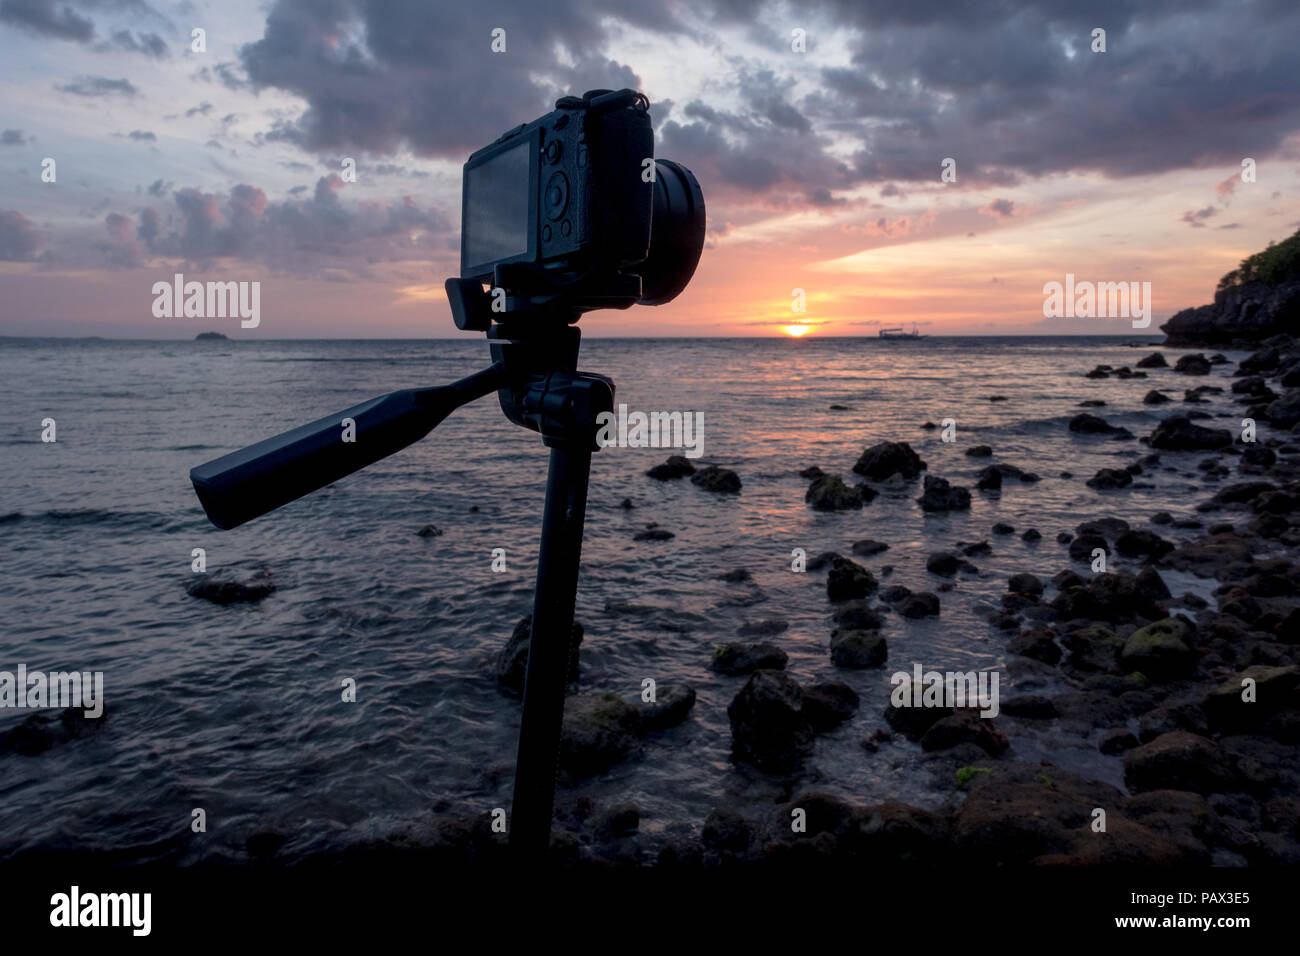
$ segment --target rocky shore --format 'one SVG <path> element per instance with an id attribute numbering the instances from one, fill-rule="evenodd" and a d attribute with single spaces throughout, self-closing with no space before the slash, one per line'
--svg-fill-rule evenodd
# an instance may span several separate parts
<path id="1" fill-rule="evenodd" d="M 728 708 L 734 762 L 781 785 L 788 799 L 770 804 L 727 803 L 698 821 L 678 821 L 642 840 L 638 807 L 627 801 L 604 806 L 573 795 L 583 778 L 635 755 L 644 739 L 690 720 L 696 692 L 685 684 L 660 686 L 655 700 L 575 690 L 566 713 L 562 763 L 570 789 L 558 805 L 553 851 L 560 861 L 604 865 L 712 865 L 884 860 L 921 864 L 960 860 L 991 864 L 1183 864 L 1233 866 L 1300 863 L 1300 351 L 1289 336 L 1271 336 L 1235 368 L 1229 395 L 1256 429 L 1205 427 L 1196 406 L 1213 386 L 1181 388 L 1226 357 L 1185 355 L 1173 365 L 1157 352 L 1137 362 L 1141 375 L 1100 366 L 1091 377 L 1145 378 L 1134 389 L 1182 394 L 1181 406 L 1145 436 L 1110 426 L 1101 415 L 1081 411 L 1067 427 L 1081 439 L 1132 446 L 1132 462 L 1085 479 L 1098 493 L 1119 494 L 1152 473 L 1195 465 L 1218 489 L 1190 504 L 1196 518 L 1155 512 L 1144 527 L 1098 514 L 1055 536 L 1062 556 L 1056 575 L 1012 574 L 991 625 L 1005 643 L 1007 691 L 995 717 L 980 716 L 978 707 L 886 708 L 862 742 L 863 760 L 884 760 L 891 747 L 919 750 L 924 772 L 950 795 L 936 808 L 893 802 L 862 804 L 820 791 L 799 773 L 818 736 L 855 717 L 859 695 L 838 680 L 801 683 L 786 673 L 781 620 L 758 622 L 740 641 L 722 641 L 702 667 L 743 680 Z M 944 594 L 994 548 L 989 541 L 965 542 L 921 558 L 937 585 L 930 592 L 889 585 L 857 560 L 889 552 L 888 543 L 863 539 L 847 554 L 809 555 L 806 571 L 823 576 L 831 628 L 825 650 L 837 670 L 907 671 L 913 665 L 892 637 L 907 620 L 943 614 Z M 971 508 L 972 488 L 936 474 L 905 441 L 867 447 L 853 466 L 856 484 L 813 465 L 802 471 L 810 511 L 870 508 L 883 486 L 914 485 L 917 513 Z M 482 812 L 446 811 L 390 839 L 355 846 L 357 854 L 420 853 L 453 864 L 501 860 L 505 841 Z M 1062 769 L 1024 745 L 1032 739 L 1052 748 L 1091 749 L 1101 773 Z M 1039 477 L 1013 464 L 983 466 L 973 484 L 977 494 L 995 493 L 1007 482 L 1033 483 Z M 501 659 L 501 685 L 516 686 L 526 655 L 526 632 L 517 629 Z M 1166 579 L 1174 571 L 1211 581 L 1215 601 L 1172 592 Z M 686 475 L 681 462 L 672 461 L 650 473 L 660 481 Z M 728 587 L 754 587 L 746 571 L 724 574 Z M 966 454 L 979 464 L 996 450 L 974 445 Z M 1177 541 L 1164 536 L 1172 526 L 1199 534 Z M 1026 542 L 1043 536 L 1032 527 L 1021 533 Z M 1128 570 L 1106 569 L 1118 555 Z M 994 537 L 1017 529 L 998 525 Z"/>

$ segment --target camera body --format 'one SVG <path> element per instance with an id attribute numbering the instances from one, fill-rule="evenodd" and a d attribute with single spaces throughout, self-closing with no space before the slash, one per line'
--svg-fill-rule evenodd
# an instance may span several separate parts
<path id="1" fill-rule="evenodd" d="M 554 111 L 533 122 L 519 126 L 470 156 L 464 167 L 462 217 L 461 278 L 496 283 L 498 267 L 508 267 L 506 275 L 534 275 L 542 285 L 563 285 L 586 273 L 615 273 L 645 260 L 650 246 L 654 187 L 653 160 L 653 135 L 646 97 L 629 89 L 616 92 L 598 90 L 558 100 Z"/>

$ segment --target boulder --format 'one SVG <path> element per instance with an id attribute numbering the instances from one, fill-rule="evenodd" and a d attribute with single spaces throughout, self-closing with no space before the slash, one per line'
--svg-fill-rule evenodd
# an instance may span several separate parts
<path id="1" fill-rule="evenodd" d="M 662 481 L 678 479 L 695 474 L 696 469 L 689 459 L 679 455 L 674 455 L 669 457 L 665 463 L 654 466 L 646 472 L 647 476 Z"/>
<path id="2" fill-rule="evenodd" d="M 523 693 L 531 638 L 532 614 L 522 618 L 516 625 L 505 646 L 498 656 L 495 670 L 498 682 L 504 688 L 516 693 Z M 579 647 L 583 640 L 584 632 L 583 625 L 575 621 L 571 630 L 569 666 L 567 676 L 568 683 L 577 685 L 579 678 Z"/>
<path id="3" fill-rule="evenodd" d="M 738 475 L 733 471 L 715 466 L 709 466 L 691 475 L 691 482 L 708 491 L 718 493 L 736 493 L 741 490 L 742 484 Z"/>
<path id="4" fill-rule="evenodd" d="M 1175 451 L 1194 450 L 1212 450 L 1230 446 L 1233 442 L 1232 433 L 1226 429 L 1209 429 L 1192 423 L 1187 417 L 1179 415 L 1167 418 L 1158 425 L 1150 437 L 1150 444 L 1152 448 Z"/>
<path id="5" fill-rule="evenodd" d="M 1137 630 L 1127 639 L 1119 655 L 1119 663 L 1124 670 L 1140 672 L 1151 680 L 1167 680 L 1190 676 L 1196 665 L 1195 638 L 1195 627 L 1183 617 L 1173 617 L 1158 621 Z"/>
<path id="6" fill-rule="evenodd" d="M 883 665 L 887 658 L 887 647 L 885 638 L 876 631 L 836 629 L 831 635 L 830 648 L 832 662 L 835 666 L 848 669 L 867 669 Z"/>
<path id="7" fill-rule="evenodd" d="M 1184 731 L 1174 731 L 1129 751 L 1124 760 L 1125 781 L 1133 792 L 1170 789 L 1204 794 L 1236 791 L 1242 789 L 1243 781 L 1231 756 L 1222 747 L 1206 738 Z"/>
<path id="8" fill-rule="evenodd" d="M 833 511 L 859 509 L 863 506 L 863 499 L 857 488 L 850 488 L 838 475 L 827 475 L 817 478 L 812 482 L 805 495 L 805 501 L 816 511 Z"/>
<path id="9" fill-rule="evenodd" d="M 711 665 L 711 669 L 719 673 L 732 676 L 748 674 L 760 669 L 768 669 L 779 670 L 784 669 L 788 661 L 788 654 L 779 648 L 767 643 L 729 643 L 715 648 Z"/>
<path id="10" fill-rule="evenodd" d="M 876 444 L 864 450 L 852 470 L 856 473 L 874 481 L 882 481 L 896 475 L 909 479 L 914 478 L 927 468 L 926 464 L 907 442 L 887 442 Z"/>
<path id="11" fill-rule="evenodd" d="M 1073 417 L 1068 424 L 1069 431 L 1080 434 L 1104 435 L 1112 438 L 1125 439 L 1134 437 L 1128 429 L 1112 425 L 1098 416 L 1087 413 L 1082 413 Z"/>
<path id="12" fill-rule="evenodd" d="M 968 489 L 956 486 L 950 486 L 948 480 L 927 475 L 924 480 L 923 494 L 916 500 L 924 511 L 966 510 L 970 507 L 971 496 Z"/>
<path id="13" fill-rule="evenodd" d="M 732 732 L 733 752 L 736 759 L 753 764 L 761 769 L 780 773 L 795 770 L 810 750 L 814 739 L 814 730 L 803 710 L 803 692 L 798 683 L 780 671 L 762 670 L 754 672 L 727 709 Z"/>

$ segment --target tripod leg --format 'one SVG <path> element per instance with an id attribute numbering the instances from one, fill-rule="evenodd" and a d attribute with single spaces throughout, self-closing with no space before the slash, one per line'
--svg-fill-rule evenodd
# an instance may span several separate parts
<path id="1" fill-rule="evenodd" d="M 563 714 L 591 457 L 590 447 L 577 444 L 552 446 L 539 554 L 530 650 L 527 666 L 509 842 L 519 860 L 534 862 L 544 859 L 549 846 Z"/>

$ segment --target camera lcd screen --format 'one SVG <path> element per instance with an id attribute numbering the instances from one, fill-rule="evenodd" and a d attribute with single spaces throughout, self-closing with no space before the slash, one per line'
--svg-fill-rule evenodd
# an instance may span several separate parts
<path id="1" fill-rule="evenodd" d="M 468 169 L 466 190 L 464 266 L 478 266 L 526 253 L 529 248 L 528 233 L 530 213 L 529 179 L 530 141 L 522 138 L 518 145 L 499 153 L 480 165 Z"/>

